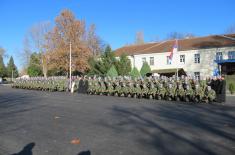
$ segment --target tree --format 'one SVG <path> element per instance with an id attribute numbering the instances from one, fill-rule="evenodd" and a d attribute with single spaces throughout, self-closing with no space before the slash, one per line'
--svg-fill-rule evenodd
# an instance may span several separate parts
<path id="1" fill-rule="evenodd" d="M 129 74 L 131 70 L 131 62 L 129 58 L 126 56 L 128 55 L 122 54 L 120 57 L 119 61 L 117 61 L 116 65 L 118 73 L 118 74 L 122 76 L 129 75 Z"/>
<path id="2" fill-rule="evenodd" d="M 184 39 L 185 37 L 187 39 L 196 37 L 197 36 L 192 33 L 185 33 L 184 35 Z"/>
<path id="3" fill-rule="evenodd" d="M 142 77 L 146 76 L 146 74 L 151 72 L 151 69 L 147 62 L 144 62 L 141 68 L 140 73 Z"/>
<path id="4" fill-rule="evenodd" d="M 58 69 L 63 69 L 67 71 L 67 76 L 69 72 L 69 58 L 70 44 L 71 42 L 72 54 L 72 71 L 78 70 L 79 71 L 83 72 L 87 70 L 88 70 L 89 66 L 88 64 L 88 60 L 91 55 L 91 53 L 84 40 L 83 40 L 85 32 L 85 25 L 84 21 L 78 20 L 75 17 L 71 11 L 67 10 L 63 10 L 60 14 L 60 15 L 56 17 L 55 22 L 55 26 L 52 31 L 47 34 L 47 43 L 46 47 L 48 52 L 49 50 L 47 57 L 50 63 L 48 67 Z"/>
<path id="5" fill-rule="evenodd" d="M 12 56 L 11 56 L 7 65 L 7 75 L 8 77 L 12 77 L 13 76 L 15 78 L 19 76 L 18 70 L 15 64 L 14 65 L 14 60 Z"/>
<path id="6" fill-rule="evenodd" d="M 99 67 L 101 72 L 106 74 L 109 69 L 110 69 L 112 65 L 115 65 L 117 60 L 116 59 L 114 53 L 113 53 L 111 48 L 108 44 L 105 49 L 105 52 L 102 54 L 101 59 L 101 60 L 98 64 Z"/>
<path id="7" fill-rule="evenodd" d="M 39 58 L 41 59 L 40 61 L 42 68 L 44 77 L 47 77 L 48 65 L 47 59 L 46 56 L 46 39 L 46 35 L 50 30 L 51 29 L 50 24 L 49 22 L 41 22 L 32 26 L 29 32 L 29 37 L 30 35 L 31 42 L 33 45 L 33 51 L 40 53 L 41 57 Z"/>
<path id="8" fill-rule="evenodd" d="M 235 24 L 234 24 L 230 26 L 225 30 L 226 35 L 227 34 L 230 34 L 235 33 Z"/>
<path id="9" fill-rule="evenodd" d="M 101 54 L 102 49 L 102 45 L 101 40 L 97 34 L 95 32 L 96 28 L 94 24 L 92 24 L 89 28 L 89 29 L 86 35 L 86 39 L 87 45 L 93 56 L 97 56 Z"/>
<path id="10" fill-rule="evenodd" d="M 0 56 L 4 57 L 6 53 L 5 49 L 0 46 Z"/>
<path id="11" fill-rule="evenodd" d="M 42 76 L 43 74 L 42 69 L 40 63 L 40 54 L 36 53 L 33 53 L 30 58 L 30 62 L 28 68 L 27 67 L 27 72 L 29 76 L 34 76 L 32 77 L 37 76 Z"/>
<path id="12" fill-rule="evenodd" d="M 4 64 L 3 57 L 4 56 L 0 55 L 0 77 L 5 77 L 6 75 L 6 68 Z"/>
<path id="13" fill-rule="evenodd" d="M 130 76 L 134 78 L 137 78 L 141 76 L 140 72 L 139 71 L 135 66 L 130 73 Z"/>
<path id="14" fill-rule="evenodd" d="M 30 57 L 32 53 L 33 48 L 32 50 L 30 43 L 29 35 L 28 34 L 24 36 L 23 45 L 23 49 L 20 53 L 20 56 L 19 56 L 21 60 L 23 68 L 23 70 L 27 70 L 27 69 L 29 65 L 30 59 Z"/>
<path id="15" fill-rule="evenodd" d="M 144 33 L 141 31 L 140 31 L 136 33 L 135 44 L 143 44 L 144 42 Z"/>
<path id="16" fill-rule="evenodd" d="M 118 75 L 118 73 L 114 65 L 112 65 L 110 69 L 108 71 L 106 75 L 110 77 L 117 77 Z"/>
<path id="17" fill-rule="evenodd" d="M 89 69 L 90 67 L 88 74 L 91 75 L 103 75 L 103 74 L 100 70 L 100 68 L 98 64 L 99 63 L 101 62 L 99 61 L 94 57 L 90 57 L 88 61 L 89 65 Z"/>
<path id="18" fill-rule="evenodd" d="M 167 40 L 181 39 L 192 38 L 196 36 L 192 33 L 186 33 L 174 32 L 170 32 L 167 37 Z"/>
<path id="19" fill-rule="evenodd" d="M 183 39 L 184 38 L 184 34 L 179 32 L 170 32 L 167 37 L 168 40 L 172 40 L 171 39 L 173 40 L 174 39 Z"/>
<path id="20" fill-rule="evenodd" d="M 105 49 L 105 51 L 101 56 L 100 58 L 92 57 L 90 57 L 89 62 L 88 60 L 90 68 L 89 73 L 89 74 L 93 75 L 97 74 L 95 75 L 106 75 L 106 74 L 108 71 L 112 66 L 112 65 L 116 65 L 117 63 L 117 61 L 113 52 L 112 51 L 111 47 L 108 44 Z"/>

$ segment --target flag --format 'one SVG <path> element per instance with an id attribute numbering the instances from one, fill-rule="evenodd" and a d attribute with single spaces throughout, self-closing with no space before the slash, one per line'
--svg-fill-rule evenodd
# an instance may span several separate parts
<path id="1" fill-rule="evenodd" d="M 175 40 L 175 42 L 173 46 L 172 50 L 169 56 L 170 61 L 172 62 L 173 58 L 173 55 L 176 54 L 177 50 L 178 52 L 178 40 Z"/>

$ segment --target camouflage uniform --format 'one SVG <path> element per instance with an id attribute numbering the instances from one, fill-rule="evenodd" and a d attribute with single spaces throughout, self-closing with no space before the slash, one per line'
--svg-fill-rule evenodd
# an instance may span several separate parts
<path id="1" fill-rule="evenodd" d="M 157 95 L 157 99 L 164 99 L 166 95 L 166 91 L 165 86 L 164 88 L 162 82 L 159 86 L 159 87 Z"/>
<path id="2" fill-rule="evenodd" d="M 204 96 L 204 92 L 202 88 L 198 85 L 195 85 L 194 96 L 194 101 L 199 102 L 201 102 Z"/>
<path id="3" fill-rule="evenodd" d="M 205 102 L 213 102 L 215 100 L 216 96 L 216 92 L 212 89 L 210 88 L 212 87 L 208 86 L 207 87 L 205 91 Z"/>
<path id="4" fill-rule="evenodd" d="M 176 86 L 175 84 L 170 83 L 167 88 L 166 94 L 166 98 L 169 100 L 173 100 L 175 98 Z"/>
<path id="5" fill-rule="evenodd" d="M 150 82 L 149 87 L 148 95 L 150 99 L 155 98 L 157 94 L 158 90 L 154 83 L 152 82 Z"/>
<path id="6" fill-rule="evenodd" d="M 184 89 L 183 88 L 181 84 L 179 84 L 176 92 L 176 97 L 175 95 L 176 99 L 177 100 L 184 100 L 186 94 Z"/>

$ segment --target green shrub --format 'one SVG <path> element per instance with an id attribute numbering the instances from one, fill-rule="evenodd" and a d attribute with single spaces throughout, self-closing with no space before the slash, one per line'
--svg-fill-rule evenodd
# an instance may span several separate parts
<path id="1" fill-rule="evenodd" d="M 146 76 L 146 74 L 151 72 L 151 69 L 147 62 L 144 62 L 140 71 L 140 73 L 142 77 Z"/>
<path id="2" fill-rule="evenodd" d="M 130 76 L 133 78 L 137 78 L 141 76 L 140 73 L 136 67 L 134 67 L 130 73 Z"/>
<path id="3" fill-rule="evenodd" d="M 229 90 L 231 94 L 234 94 L 235 90 L 235 85 L 232 81 L 232 83 L 229 83 Z"/>
<path id="4" fill-rule="evenodd" d="M 115 77 L 118 76 L 118 73 L 114 65 L 112 65 L 110 69 L 108 71 L 106 75 L 111 77 Z"/>
<path id="5" fill-rule="evenodd" d="M 235 81 L 235 75 L 226 75 L 225 78 L 227 84 L 226 85 L 226 89 L 229 90 L 229 84 Z"/>
<path id="6" fill-rule="evenodd" d="M 116 63 L 115 65 L 119 75 L 124 76 L 128 75 L 131 71 L 131 62 L 129 58 L 128 59 L 127 55 L 123 54 L 120 56 L 120 58 Z"/>

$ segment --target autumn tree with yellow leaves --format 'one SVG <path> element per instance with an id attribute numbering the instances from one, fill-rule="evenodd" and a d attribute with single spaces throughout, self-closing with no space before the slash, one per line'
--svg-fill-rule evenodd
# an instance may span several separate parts
<path id="1" fill-rule="evenodd" d="M 88 61 L 87 61 L 91 55 L 91 52 L 87 46 L 86 41 L 83 39 L 85 34 L 85 22 L 81 20 L 77 20 L 71 11 L 67 10 L 63 10 L 60 14 L 60 15 L 56 17 L 55 22 L 55 26 L 52 31 L 47 34 L 46 36 L 47 40 L 47 44 L 45 45 L 48 52 L 47 53 L 47 59 L 49 63 L 48 64 L 50 69 L 66 70 L 68 74 L 69 68 L 69 56 L 70 44 L 71 42 L 72 52 L 72 69 L 73 71 L 77 70 L 81 72 L 85 71 L 89 68 Z"/>

